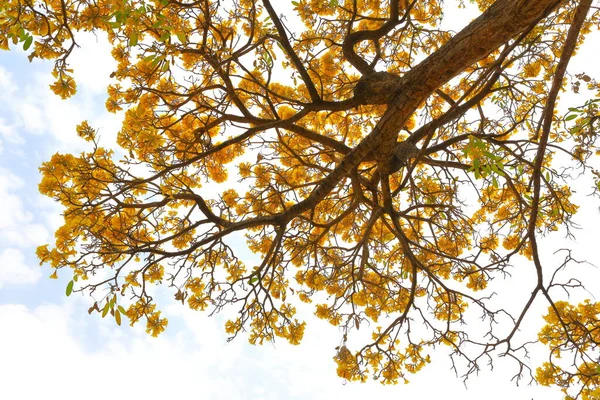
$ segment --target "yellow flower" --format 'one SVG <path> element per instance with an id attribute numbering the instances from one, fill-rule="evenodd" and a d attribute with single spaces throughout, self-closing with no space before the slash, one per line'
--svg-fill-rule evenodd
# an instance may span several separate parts
<path id="1" fill-rule="evenodd" d="M 48 249 L 48 243 L 44 245 L 38 246 L 36 250 L 36 255 L 40 261 L 40 265 L 41 265 L 46 261 L 50 254 L 50 252 Z"/>
<path id="2" fill-rule="evenodd" d="M 76 130 L 77 133 L 79 137 L 83 138 L 84 140 L 89 141 L 93 140 L 95 135 L 95 130 L 89 125 L 87 120 L 84 120 L 81 124 L 77 125 Z"/>
<path id="3" fill-rule="evenodd" d="M 148 281 L 152 283 L 163 280 L 164 271 L 164 267 L 162 265 L 158 264 L 152 264 L 144 273 L 144 278 Z"/>
<path id="4" fill-rule="evenodd" d="M 163 332 L 168 324 L 168 320 L 165 318 L 160 319 L 160 310 L 159 312 L 155 312 L 151 314 L 147 317 L 146 333 L 152 334 L 150 336 L 156 337 Z"/>
<path id="5" fill-rule="evenodd" d="M 521 240 L 517 235 L 511 235 L 506 237 L 503 241 L 503 247 L 508 250 L 512 250 L 514 249 L 520 244 Z"/>
<path id="6" fill-rule="evenodd" d="M 122 107 L 116 101 L 109 98 L 106 102 L 105 104 L 106 110 L 112 113 L 116 113 L 118 111 L 122 110 Z"/>
<path id="7" fill-rule="evenodd" d="M 229 189 L 222 193 L 222 198 L 225 203 L 228 207 L 232 207 L 235 206 L 237 198 L 239 197 L 238 193 L 233 189 Z"/>
<path id="8" fill-rule="evenodd" d="M 287 338 L 290 344 L 295 345 L 299 345 L 303 337 L 306 324 L 305 322 L 299 323 L 296 319 L 293 324 L 290 324 L 288 333 Z"/>
<path id="9" fill-rule="evenodd" d="M 63 99 L 69 98 L 76 93 L 76 83 L 72 77 L 63 75 L 53 84 L 50 87 L 52 91 Z"/>
<path id="10" fill-rule="evenodd" d="M 541 68 L 541 63 L 538 61 L 534 62 L 528 63 L 524 66 L 523 72 L 524 70 L 524 76 L 527 77 L 533 77 L 537 76 L 540 72 Z"/>
<path id="11" fill-rule="evenodd" d="M 202 297 L 197 295 L 193 295 L 188 298 L 188 304 L 191 309 L 204 311 L 208 305 L 207 300 L 209 299 L 206 297 Z"/>

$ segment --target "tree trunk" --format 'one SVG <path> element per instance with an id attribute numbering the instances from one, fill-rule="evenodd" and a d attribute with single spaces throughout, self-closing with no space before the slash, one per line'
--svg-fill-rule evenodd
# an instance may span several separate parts
<path id="1" fill-rule="evenodd" d="M 399 79 L 394 90 L 397 95 L 371 133 L 369 133 L 313 191 L 305 200 L 292 206 L 285 214 L 286 217 L 292 217 L 314 207 L 346 176 L 373 151 L 378 161 L 382 173 L 388 173 L 387 168 L 396 147 L 398 134 L 407 120 L 419 106 L 423 102 L 437 89 L 471 65 L 484 58 L 504 44 L 546 16 L 564 0 L 498 0 L 477 18 L 435 52 Z"/>

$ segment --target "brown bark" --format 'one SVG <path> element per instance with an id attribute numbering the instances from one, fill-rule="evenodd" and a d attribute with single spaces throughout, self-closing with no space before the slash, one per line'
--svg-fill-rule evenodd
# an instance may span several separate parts
<path id="1" fill-rule="evenodd" d="M 482 59 L 533 24 L 549 14 L 563 0 L 498 0 L 476 19 L 438 50 L 402 77 L 398 85 L 396 98 L 389 106 L 387 112 L 376 127 L 373 133 L 379 128 L 381 139 L 379 145 L 381 159 L 388 159 L 393 151 L 399 130 L 407 119 L 425 99 L 437 89 L 471 65 Z"/>
<path id="2" fill-rule="evenodd" d="M 388 173 L 388 166 L 397 144 L 397 135 L 406 121 L 422 102 L 437 89 L 471 65 L 484 58 L 492 52 L 551 13 L 563 0 L 498 0 L 477 18 L 434 53 L 410 71 L 401 77 L 395 90 L 397 95 L 371 133 L 367 135 L 313 191 L 307 198 L 288 209 L 283 218 L 288 219 L 312 208 L 322 200 L 334 187 L 366 158 L 372 151 L 379 162 L 382 174 Z"/>

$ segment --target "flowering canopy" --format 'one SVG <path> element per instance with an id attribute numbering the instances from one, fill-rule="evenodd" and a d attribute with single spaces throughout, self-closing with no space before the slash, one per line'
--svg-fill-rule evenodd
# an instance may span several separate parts
<path id="1" fill-rule="evenodd" d="M 84 120 L 77 128 L 78 135 L 90 143 L 90 151 L 79 155 L 57 154 L 41 167 L 40 191 L 64 206 L 64 226 L 57 230 L 55 244 L 38 247 L 38 257 L 56 271 L 73 273 L 66 292 L 85 291 L 95 300 L 90 310 L 134 323 L 144 320 L 149 334 L 156 336 L 168 325 L 152 296 L 155 285 L 165 284 L 179 301 L 196 310 L 236 309 L 239 316 L 225 325 L 231 337 L 247 329 L 251 344 L 280 337 L 299 345 L 306 325 L 296 317 L 297 302 L 314 303 L 315 315 L 342 329 L 342 340 L 335 354 L 339 376 L 349 380 L 381 379 L 382 383 L 395 383 L 428 364 L 434 346 L 445 343 L 466 365 L 467 376 L 492 354 L 511 356 L 518 367 L 518 379 L 526 372 L 544 385 L 558 385 L 569 395 L 600 399 L 598 359 L 600 303 L 569 304 L 556 297 L 581 285 L 578 281 L 559 282 L 551 272 L 568 264 L 542 265 L 537 241 L 541 235 L 569 226 L 578 207 L 570 201 L 569 170 L 590 167 L 589 159 L 597 152 L 598 99 L 570 107 L 567 113 L 557 111 L 558 96 L 569 80 L 573 91 L 586 90 L 598 96 L 600 84 L 584 72 L 567 77 L 566 66 L 587 34 L 598 28 L 600 13 L 590 0 L 475 0 L 482 14 L 457 34 L 445 28 L 442 0 L 295 0 L 284 18 L 273 0 L 6 0 L 0 7 L 0 48 L 21 44 L 31 57 L 54 60 L 52 92 L 66 99 L 78 89 L 67 64 L 81 31 L 106 31 L 117 66 L 105 105 L 110 112 L 126 110 L 116 152 L 99 146 L 95 129 Z M 495 277 L 504 277 L 517 259 L 537 273 L 528 299 L 517 312 L 497 307 L 487 284 Z M 533 372 L 526 361 L 526 344 L 514 336 L 528 318 L 531 304 L 539 297 L 550 307 L 538 339 L 549 346 L 549 360 Z M 249 249 L 262 257 L 259 265 L 247 265 L 239 253 L 239 233 L 244 233 Z M 361 328 L 372 330 L 372 340 L 352 349 L 347 339 Z M 467 315 L 474 312 L 485 320 L 486 331 Z M 565 351 L 571 355 L 566 365 L 556 360 Z"/>

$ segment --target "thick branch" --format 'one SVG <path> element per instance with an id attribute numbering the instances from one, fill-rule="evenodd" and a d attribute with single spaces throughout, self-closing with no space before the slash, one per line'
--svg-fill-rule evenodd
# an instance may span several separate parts
<path id="1" fill-rule="evenodd" d="M 438 88 L 469 66 L 482 59 L 515 36 L 547 15 L 563 1 L 561 0 L 498 0 L 480 16 L 429 57 L 402 77 L 398 89 L 398 95 L 371 133 L 364 138 L 342 161 L 335 170 L 320 183 L 306 199 L 290 208 L 286 213 L 286 217 L 290 218 L 312 208 L 319 202 L 370 153 L 375 152 L 382 167 L 386 166 L 393 155 L 396 146 L 397 134 L 410 116 L 426 98 Z"/>
<path id="2" fill-rule="evenodd" d="M 366 40 L 376 41 L 391 31 L 400 22 L 398 18 L 399 12 L 398 1 L 390 1 L 390 17 L 382 26 L 375 30 L 367 30 L 350 33 L 345 38 L 342 48 L 344 56 L 354 67 L 364 75 L 367 75 L 373 72 L 373 68 L 364 59 L 357 55 L 354 49 L 355 45 Z"/>
<path id="3" fill-rule="evenodd" d="M 287 34 L 283 25 L 272 6 L 269 0 L 263 0 L 264 5 L 278 32 L 280 40 L 280 43 L 298 71 L 308 91 L 312 101 L 317 103 L 321 100 L 318 92 L 307 71 L 296 53 L 293 49 L 289 41 Z"/>
<path id="4" fill-rule="evenodd" d="M 381 142 L 377 144 L 381 161 L 389 159 L 393 152 L 398 133 L 406 120 L 423 101 L 437 89 L 471 65 L 484 58 L 499 47 L 529 27 L 548 15 L 563 0 L 540 0 L 536 1 L 522 0 L 498 0 L 476 19 L 434 53 L 402 77 L 399 83 L 396 100 L 390 104 L 386 113 L 377 126 L 373 133 L 381 137 Z"/>
<path id="5" fill-rule="evenodd" d="M 533 259 L 536 266 L 538 277 L 536 291 L 542 289 L 543 281 L 543 273 L 537 247 L 536 235 L 535 235 L 541 192 L 541 172 L 543 161 L 545 157 L 553 116 L 556 99 L 562 85 L 567 66 L 575 50 L 579 34 L 591 5 L 592 0 L 582 0 L 577 8 L 571 25 L 569 29 L 565 43 L 553 80 L 547 102 L 544 109 L 542 131 L 538 149 L 534 163 L 533 182 L 534 190 L 528 229 L 528 235 L 532 250 Z"/>

